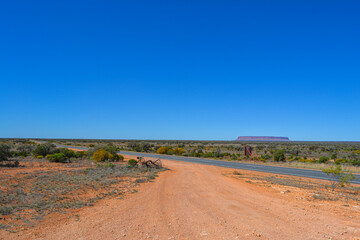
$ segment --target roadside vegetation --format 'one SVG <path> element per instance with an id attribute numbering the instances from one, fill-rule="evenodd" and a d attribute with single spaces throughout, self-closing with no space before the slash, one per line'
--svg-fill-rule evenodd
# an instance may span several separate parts
<path id="1" fill-rule="evenodd" d="M 325 173 L 332 178 L 331 185 L 332 190 L 333 190 L 334 192 L 335 188 L 340 187 L 344 188 L 346 185 L 350 185 L 350 181 L 358 179 L 357 178 L 357 177 L 351 173 L 348 173 L 344 171 L 340 165 L 338 165 L 335 167 L 331 166 L 331 167 L 323 169 L 324 174 Z"/>
<path id="2" fill-rule="evenodd" d="M 106 146 L 110 149 L 104 149 L 114 155 L 111 151 L 130 151 L 161 154 L 204 158 L 229 161 L 250 162 L 273 165 L 315 169 L 321 170 L 330 166 L 335 166 L 339 165 L 346 171 L 356 173 L 360 173 L 360 142 L 249 142 L 227 141 L 170 141 L 160 140 L 156 141 L 150 140 L 146 141 L 128 140 L 49 140 L 50 142 L 69 146 L 74 146 L 91 147 L 90 154 L 93 154 L 97 149 Z M 244 155 L 244 150 L 245 146 L 251 146 L 253 154 L 248 157 Z"/>

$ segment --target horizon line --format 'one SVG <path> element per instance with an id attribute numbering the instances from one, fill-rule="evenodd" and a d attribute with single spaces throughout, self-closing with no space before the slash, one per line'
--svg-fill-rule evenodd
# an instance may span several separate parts
<path id="1" fill-rule="evenodd" d="M 292 142 L 341 142 L 356 143 L 360 143 L 360 140 L 297 140 L 281 141 L 277 141 L 255 140 L 219 140 L 214 139 L 210 140 L 198 139 L 132 139 L 110 138 L 55 138 L 47 138 L 39 137 L 41 138 L 33 137 L 0 137 L 0 140 L 7 139 L 23 139 L 32 140 L 30 139 L 39 140 L 108 140 L 117 141 L 115 140 L 122 141 L 200 141 L 198 142 L 206 141 L 217 142 L 215 141 L 222 142 L 279 142 L 283 143 Z"/>

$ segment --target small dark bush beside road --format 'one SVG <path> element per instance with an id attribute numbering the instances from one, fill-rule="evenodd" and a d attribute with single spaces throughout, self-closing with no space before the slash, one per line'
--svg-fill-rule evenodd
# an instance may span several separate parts
<path id="1" fill-rule="evenodd" d="M 34 156 L 45 156 L 56 152 L 56 145 L 52 143 L 45 143 L 37 146 L 33 152 Z"/>
<path id="2" fill-rule="evenodd" d="M 137 166 L 138 162 L 138 161 L 134 159 L 130 159 L 129 161 L 128 159 L 128 165 L 129 167 L 133 167 Z"/>
<path id="3" fill-rule="evenodd" d="M 286 160 L 284 151 L 283 150 L 279 150 L 275 152 L 274 155 L 274 161 L 278 162 L 280 161 L 284 161 Z"/>
<path id="4" fill-rule="evenodd" d="M 11 154 L 10 149 L 11 149 L 9 145 L 5 144 L 1 143 L 3 144 L 0 144 L 0 162 L 7 161 L 8 161 L 11 156 Z"/>
<path id="5" fill-rule="evenodd" d="M 63 153 L 53 153 L 55 154 L 48 155 L 47 158 L 50 162 L 57 162 L 64 163 L 69 162 L 69 158 Z"/>

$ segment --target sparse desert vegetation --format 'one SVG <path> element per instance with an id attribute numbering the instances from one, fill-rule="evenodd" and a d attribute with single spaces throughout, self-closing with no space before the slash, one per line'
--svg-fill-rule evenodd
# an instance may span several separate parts
<path id="1" fill-rule="evenodd" d="M 67 146 L 89 147 L 93 149 L 99 148 L 99 146 L 111 146 L 112 151 L 129 151 L 193 157 L 230 161 L 254 162 L 255 163 L 315 169 L 321 170 L 330 166 L 341 165 L 344 170 L 355 173 L 360 173 L 360 142 L 249 142 L 227 141 L 184 141 L 146 140 L 81 140 L 61 139 L 53 140 L 49 139 L 50 142 Z M 252 146 L 253 156 L 244 156 L 244 150 L 245 146 Z"/>
<path id="2" fill-rule="evenodd" d="M 121 197 L 128 192 L 134 192 L 139 183 L 150 181 L 155 178 L 161 169 L 147 168 L 136 166 L 129 168 L 123 157 L 117 154 L 113 155 L 107 151 L 112 151 L 110 147 L 90 149 L 89 153 L 82 151 L 75 151 L 64 148 L 58 148 L 50 143 L 38 145 L 33 142 L 16 140 L 1 144 L 1 154 L 3 161 L 18 162 L 19 166 L 3 165 L 0 174 L 0 229 L 15 232 L 21 229 L 33 226 L 46 215 L 56 212 L 63 212 L 67 209 L 74 209 L 93 205 L 93 203 L 108 196 L 114 196 Z M 104 151 L 107 158 L 101 153 L 99 158 L 95 152 Z"/>

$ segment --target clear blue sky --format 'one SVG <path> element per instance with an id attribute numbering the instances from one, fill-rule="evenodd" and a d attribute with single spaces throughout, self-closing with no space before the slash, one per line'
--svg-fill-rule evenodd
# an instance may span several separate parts
<path id="1" fill-rule="evenodd" d="M 1 1 L 0 9 L 0 137 L 88 138 L 145 139 L 205 139 L 232 140 L 241 135 L 287 136 L 293 140 L 315 140 L 360 141 L 360 1 L 141 1 L 63 1 Z"/>

